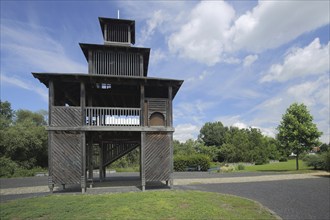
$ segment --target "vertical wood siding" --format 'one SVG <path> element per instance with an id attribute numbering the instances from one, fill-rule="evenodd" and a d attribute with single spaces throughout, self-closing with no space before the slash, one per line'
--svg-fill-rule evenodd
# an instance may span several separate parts
<path id="1" fill-rule="evenodd" d="M 146 132 L 145 149 L 145 177 L 146 181 L 166 181 L 170 180 L 171 170 L 171 164 L 170 143 L 171 139 L 170 138 L 170 134 L 164 133 L 160 133 Z"/>
<path id="2" fill-rule="evenodd" d="M 51 149 L 52 161 L 51 166 L 52 164 L 52 181 L 56 184 L 81 184 L 82 160 L 81 139 L 81 134 L 72 132 L 55 132 L 52 136 L 52 143 Z"/>
<path id="3" fill-rule="evenodd" d="M 112 75 L 117 76 L 143 76 L 143 70 L 140 65 L 143 58 L 140 54 L 136 53 L 124 53 L 108 51 L 93 51 L 93 56 L 92 69 L 94 74 Z"/>
<path id="4" fill-rule="evenodd" d="M 105 31 L 105 40 L 108 41 L 115 42 L 130 43 L 129 34 L 129 25 L 123 24 L 113 24 L 111 25 L 107 25 L 107 27 Z"/>

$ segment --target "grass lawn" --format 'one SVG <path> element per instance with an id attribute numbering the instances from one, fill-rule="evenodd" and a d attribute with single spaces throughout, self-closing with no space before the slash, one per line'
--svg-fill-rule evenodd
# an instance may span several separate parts
<path id="1" fill-rule="evenodd" d="M 158 191 L 138 192 L 96 195 L 52 195 L 38 198 L 15 200 L 1 204 L 1 210 L 0 219 L 202 219 L 276 219 L 275 215 L 271 213 L 256 202 L 238 197 L 214 193 L 191 191 L 169 191 Z"/>
<path id="2" fill-rule="evenodd" d="M 294 158 L 293 160 L 289 160 L 285 162 L 272 163 L 268 164 L 261 165 L 245 166 L 245 171 L 268 171 L 283 172 L 287 171 L 292 172 L 292 171 L 299 172 L 309 172 L 311 169 L 311 167 L 309 167 L 301 160 L 299 160 L 299 171 L 296 171 L 296 161 Z"/>

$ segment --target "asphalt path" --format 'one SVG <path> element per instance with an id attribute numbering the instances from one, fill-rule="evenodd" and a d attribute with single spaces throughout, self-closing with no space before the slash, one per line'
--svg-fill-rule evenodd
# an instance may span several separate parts
<path id="1" fill-rule="evenodd" d="M 263 182 L 237 183 L 207 184 L 199 185 L 177 186 L 178 189 L 191 190 L 196 190 L 221 193 L 230 194 L 248 198 L 259 202 L 263 205 L 270 209 L 284 219 L 305 219 L 330 220 L 330 177 L 319 177 L 321 178 L 296 180 L 286 180 Z"/>
<path id="2" fill-rule="evenodd" d="M 323 177 L 307 179 L 283 180 L 276 181 L 254 182 L 228 183 L 206 184 L 196 184 L 179 186 L 175 186 L 174 189 L 191 190 L 196 190 L 230 194 L 248 198 L 259 202 L 263 205 L 272 210 L 277 214 L 284 219 L 330 219 L 330 177 Z M 0 189 L 26 187 L 43 187 L 47 186 L 47 182 L 48 177 L 30 177 L 26 178 L 22 178 L 0 179 Z M 210 173 L 191 172 L 189 173 L 174 173 L 174 179 L 197 178 L 212 178 L 245 177 L 269 175 L 271 174 L 276 175 L 276 173 L 264 173 L 260 172 L 256 173 L 232 173 L 226 174 Z M 32 193 L 12 195 L 1 195 L 1 202 L 15 199 L 42 196 L 50 194 L 49 192 L 43 192 L 41 193 Z M 109 175 L 112 180 L 123 178 L 139 179 L 139 173 L 118 173 Z M 101 191 L 95 193 L 102 193 Z"/>

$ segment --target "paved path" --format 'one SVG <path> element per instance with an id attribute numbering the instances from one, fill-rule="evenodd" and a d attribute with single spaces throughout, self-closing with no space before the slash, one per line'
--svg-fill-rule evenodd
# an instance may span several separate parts
<path id="1" fill-rule="evenodd" d="M 230 194 L 248 198 L 259 202 L 268 208 L 272 210 L 277 214 L 284 219 L 309 219 L 326 220 L 330 219 L 330 178 L 326 177 L 311 178 L 288 180 L 284 180 L 257 182 L 224 183 L 218 184 L 203 184 L 199 185 L 177 186 L 178 189 L 191 190 L 197 190 L 222 193 Z"/>
<path id="2" fill-rule="evenodd" d="M 188 173 L 174 173 L 174 189 L 198 190 L 232 194 L 248 198 L 259 202 L 275 212 L 284 219 L 330 219 L 329 208 L 330 210 L 330 179 L 329 173 L 322 172 L 303 174 L 263 173 L 264 172 L 252 173 L 228 173 L 224 174 L 200 172 L 192 172 Z M 0 184 L 1 188 L 0 192 L 1 202 L 20 198 L 24 198 L 48 195 L 47 177 L 33 177 L 27 178 L 0 179 Z M 86 190 L 89 194 L 94 194 L 127 191 L 141 191 L 134 185 L 139 185 L 139 173 L 118 173 L 111 174 L 109 178 L 113 181 L 102 183 L 97 183 L 99 187 Z M 130 186 L 120 187 L 112 187 L 121 184 L 123 180 L 127 180 L 131 181 Z M 80 186 L 65 191 L 67 192 L 80 193 Z"/>

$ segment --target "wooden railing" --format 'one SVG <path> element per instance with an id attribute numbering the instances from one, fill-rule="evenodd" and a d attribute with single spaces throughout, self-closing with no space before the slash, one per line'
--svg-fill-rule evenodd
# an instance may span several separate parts
<path id="1" fill-rule="evenodd" d="M 85 125 L 90 126 L 140 126 L 140 121 L 141 109 L 139 108 L 116 108 L 96 107 L 85 107 L 85 119 L 86 117 Z"/>

